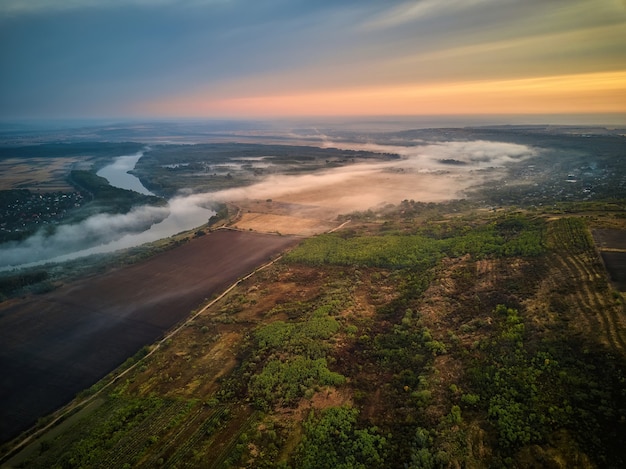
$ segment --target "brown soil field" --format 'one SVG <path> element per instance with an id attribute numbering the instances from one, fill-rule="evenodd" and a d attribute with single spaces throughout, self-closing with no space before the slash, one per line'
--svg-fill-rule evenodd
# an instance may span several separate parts
<path id="1" fill-rule="evenodd" d="M 268 213 L 246 213 L 233 225 L 237 228 L 261 232 L 273 232 L 283 234 L 300 235 L 305 236 L 312 235 L 328 231 L 336 227 L 339 224 L 328 221 L 284 215 L 280 215 Z"/>
<path id="2" fill-rule="evenodd" d="M 593 237 L 597 247 L 600 249 L 603 262 L 615 287 L 622 292 L 626 292 L 626 230 L 620 229 L 595 229 L 593 232 Z"/>
<path id="3" fill-rule="evenodd" d="M 85 158 L 60 157 L 58 158 L 30 158 L 26 159 L 18 158 L 11 158 L 0 161 L 0 172 L 3 176 L 0 179 L 0 190 L 20 189 L 24 189 L 48 191 L 71 191 L 76 190 L 66 182 L 66 177 L 73 165 Z"/>
<path id="4" fill-rule="evenodd" d="M 626 252 L 610 252 L 604 251 L 601 253 L 603 261 L 612 281 L 617 289 L 622 292 L 626 292 Z"/>
<path id="5" fill-rule="evenodd" d="M 92 385 L 135 353 L 143 346 L 155 342 L 170 328 L 184 319 L 208 298 L 297 242 L 296 238 L 244 232 L 221 230 L 193 240 L 182 246 L 158 255 L 144 262 L 64 286 L 48 294 L 5 302 L 0 308 L 0 441 L 6 441 L 35 423 L 38 418 L 48 414 L 69 401 L 80 391 Z"/>
<path id="6" fill-rule="evenodd" d="M 626 250 L 626 230 L 616 229 L 597 229 L 593 231 L 593 237 L 598 247 L 602 249 Z"/>

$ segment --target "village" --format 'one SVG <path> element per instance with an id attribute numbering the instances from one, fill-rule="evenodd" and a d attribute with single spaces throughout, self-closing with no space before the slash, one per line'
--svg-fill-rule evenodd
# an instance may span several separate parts
<path id="1" fill-rule="evenodd" d="M 0 242 L 4 242 L 22 239 L 43 227 L 57 224 L 66 216 L 67 212 L 82 205 L 85 200 L 81 192 L 43 192 L 20 189 L 0 192 L 1 201 L 0 206 Z"/>

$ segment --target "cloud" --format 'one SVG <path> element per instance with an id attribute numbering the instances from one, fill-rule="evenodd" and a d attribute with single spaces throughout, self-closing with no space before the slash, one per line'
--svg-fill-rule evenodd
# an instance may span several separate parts
<path id="1" fill-rule="evenodd" d="M 524 145 L 500 142 L 482 141 L 469 141 L 467 142 L 448 142 L 440 144 L 428 145 L 422 148 L 422 155 L 435 163 L 442 163 L 443 160 L 451 160 L 468 164 L 470 169 L 489 167 L 501 167 L 513 162 L 518 162 L 536 155 L 537 151 Z"/>
<path id="2" fill-rule="evenodd" d="M 323 146 L 347 149 L 399 154 L 401 159 L 354 164 L 303 175 L 274 175 L 256 184 L 197 196 L 209 200 L 229 201 L 270 199 L 298 206 L 290 215 L 318 218 L 326 218 L 340 214 L 377 207 L 382 204 L 396 204 L 405 199 L 433 202 L 460 198 L 465 189 L 482 181 L 484 177 L 494 177 L 501 172 L 493 172 L 488 175 L 471 172 L 478 169 L 502 167 L 514 162 L 523 161 L 537 154 L 538 150 L 522 145 L 501 142 L 479 141 L 445 142 L 425 145 L 409 146 L 382 145 L 371 143 L 360 144 L 328 142 Z M 452 159 L 458 164 L 449 164 Z"/>
<path id="3" fill-rule="evenodd" d="M 445 114 L 473 112 L 479 108 L 474 101 L 455 108 L 445 104 L 468 101 L 477 91 L 472 83 L 490 83 L 527 77 L 550 77 L 604 72 L 617 69 L 624 61 L 624 5 L 616 0 L 577 0 L 529 1 L 495 0 L 404 1 L 346 0 L 340 2 L 295 0 L 5 0 L 0 2 L 0 117 L 27 117 L 264 116 L 307 115 L 310 108 L 314 115 L 395 115 L 402 106 L 401 114 L 432 114 L 438 107 Z M 603 109 L 599 109 L 597 95 L 580 102 L 570 93 L 554 112 L 609 112 L 620 99 L 602 100 Z M 531 109 L 518 103 L 544 102 L 510 94 L 492 100 L 489 113 L 546 112 L 537 105 Z M 446 101 L 447 88 L 456 83 L 467 84 Z M 300 104 L 296 114 L 293 102 Z"/>
<path id="4" fill-rule="evenodd" d="M 405 24 L 442 15 L 456 15 L 461 12 L 485 5 L 506 3 L 508 0 L 450 0 L 446 1 L 436 0 L 422 0 L 416 1 L 406 2 L 380 14 L 377 18 L 369 21 L 362 26 L 366 29 L 380 29 L 393 28 Z"/>
<path id="5" fill-rule="evenodd" d="M 165 101 L 153 100 L 137 107 L 143 111 L 178 116 L 212 116 L 216 117 L 287 116 L 432 115 L 528 114 L 539 113 L 625 112 L 626 101 L 619 99 L 626 91 L 626 69 L 610 72 L 547 76 L 530 78 L 501 80 L 478 80 L 462 82 L 437 82 L 411 85 L 334 89 L 310 92 L 262 95 L 212 100 L 203 94 Z"/>
<path id="6" fill-rule="evenodd" d="M 199 6 L 229 3 L 230 0 L 4 0 L 0 4 L 0 14 L 42 13 L 56 11 L 64 11 L 82 9 L 109 9 L 126 8 L 131 6 L 146 7 L 154 7 L 170 5 L 182 7 L 189 6 Z"/>

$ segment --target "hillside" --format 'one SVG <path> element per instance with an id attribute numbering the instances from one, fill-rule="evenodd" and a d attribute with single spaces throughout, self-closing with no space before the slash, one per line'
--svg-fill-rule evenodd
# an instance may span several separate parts
<path id="1" fill-rule="evenodd" d="M 382 467 L 440 468 L 449 467 L 624 467 L 623 441 L 626 436 L 626 325 L 623 295 L 610 282 L 592 236 L 592 228 L 626 230 L 621 210 L 574 213 L 459 210 L 459 205 L 426 205 L 406 201 L 382 215 L 355 217 L 340 231 L 307 239 L 276 263 L 239 282 L 230 292 L 205 308 L 167 340 L 146 350 L 126 363 L 124 374 L 95 385 L 74 403 L 75 410 L 8 463 L 6 467 Z"/>

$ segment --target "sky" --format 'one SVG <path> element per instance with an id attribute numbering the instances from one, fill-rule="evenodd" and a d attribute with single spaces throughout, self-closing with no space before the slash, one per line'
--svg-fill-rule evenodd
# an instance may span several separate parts
<path id="1" fill-rule="evenodd" d="M 384 116 L 486 114 L 626 114 L 626 0 L 84 0 L 0 0 L 0 119 L 99 118 L 167 118 L 178 117 L 213 118 L 263 118 L 321 116 Z"/>

